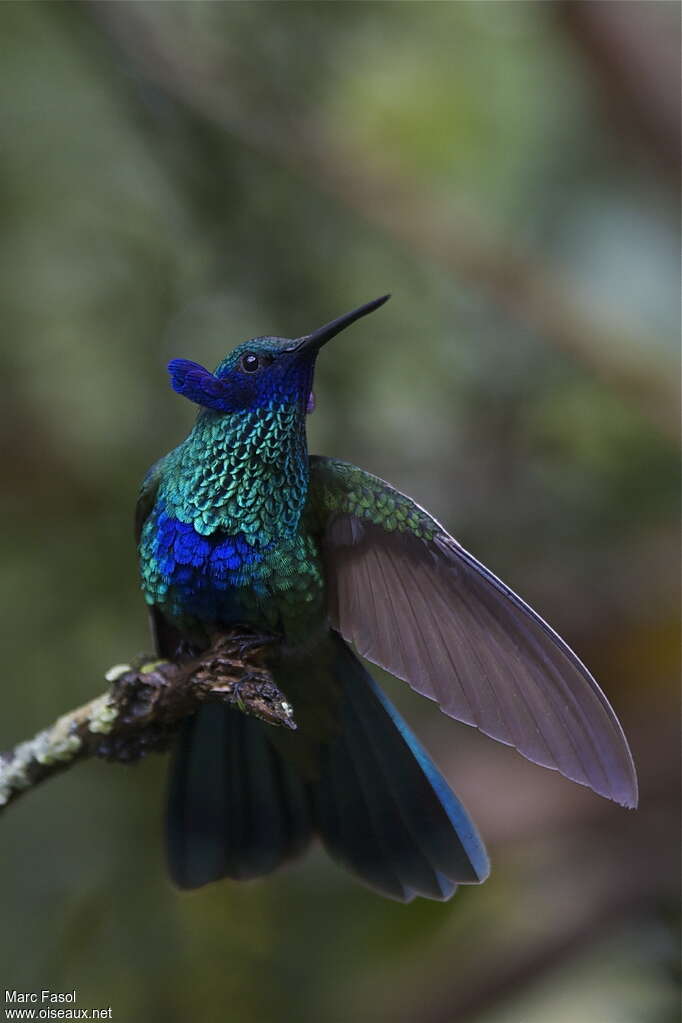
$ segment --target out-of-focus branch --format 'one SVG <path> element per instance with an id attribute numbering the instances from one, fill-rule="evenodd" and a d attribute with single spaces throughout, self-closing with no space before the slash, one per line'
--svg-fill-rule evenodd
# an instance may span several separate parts
<path id="1" fill-rule="evenodd" d="M 0 756 L 0 812 L 20 796 L 44 780 L 86 758 L 93 757 L 128 763 L 136 761 L 149 752 L 165 750 L 183 718 L 197 710 L 201 702 L 212 701 L 234 706 L 271 724 L 295 728 L 292 708 L 274 683 L 263 661 L 269 638 L 241 631 L 218 637 L 210 649 L 199 658 L 179 664 L 166 660 L 130 665 L 119 665 L 107 672 L 110 689 L 86 704 L 62 716 L 51 726 Z"/>
<path id="2" fill-rule="evenodd" d="M 157 16 L 156 5 L 96 3 L 92 10 L 132 61 L 140 75 L 201 116 L 221 126 L 243 144 L 279 163 L 408 246 L 410 250 L 483 291 L 515 321 L 589 367 L 668 435 L 678 439 L 678 409 L 677 368 L 662 358 L 650 359 L 650 348 L 600 322 L 580 307 L 580 301 L 561 280 L 536 262 L 528 252 L 498 237 L 478 220 L 426 193 L 394 166 L 338 140 L 310 111 L 288 108 L 260 88 L 256 96 L 249 92 L 250 71 L 240 68 L 239 55 L 213 49 L 204 37 L 199 60 L 188 53 L 167 18 Z"/>
<path id="3" fill-rule="evenodd" d="M 590 71 L 602 89 L 608 110 L 616 118 L 619 132 L 638 137 L 648 153 L 652 154 L 678 193 L 680 156 L 679 29 L 679 7 L 675 5 L 627 4 L 598 0 L 587 3 L 577 3 L 572 0 L 562 0 L 552 8 L 572 36 L 590 65 Z"/>
<path id="4" fill-rule="evenodd" d="M 621 923 L 629 920 L 640 911 L 644 914 L 650 906 L 645 899 L 640 899 L 640 905 L 634 905 L 630 892 L 623 892 L 599 904 L 581 920 L 565 927 L 557 927 L 553 933 L 529 949 L 525 955 L 509 956 L 509 960 L 498 963 L 493 979 L 488 975 L 485 983 L 465 986 L 460 983 L 455 987 L 439 992 L 439 997 L 429 1005 L 421 1007 L 420 1018 L 424 1023 L 451 1023 L 454 1019 L 461 1023 L 474 1023 L 535 983 L 547 973 L 564 963 L 572 956 L 596 943 Z"/>

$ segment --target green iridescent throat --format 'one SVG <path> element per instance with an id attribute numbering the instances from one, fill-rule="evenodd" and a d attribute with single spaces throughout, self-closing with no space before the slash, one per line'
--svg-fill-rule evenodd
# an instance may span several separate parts
<path id="1" fill-rule="evenodd" d="M 304 415 L 299 404 L 278 404 L 247 412 L 223 414 L 203 410 L 189 436 L 172 454 L 172 471 L 166 472 L 157 497 L 165 504 L 167 513 L 193 526 L 199 534 L 208 536 L 219 530 L 232 534 L 242 533 L 250 544 L 262 546 L 273 540 L 290 537 L 296 532 L 307 497 L 308 485 L 308 463 Z"/>

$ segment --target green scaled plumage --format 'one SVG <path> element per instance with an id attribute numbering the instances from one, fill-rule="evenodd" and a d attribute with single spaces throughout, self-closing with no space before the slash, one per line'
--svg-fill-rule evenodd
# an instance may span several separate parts
<path id="1" fill-rule="evenodd" d="M 221 415 L 209 410 L 200 413 L 196 426 L 186 441 L 155 466 L 145 485 L 144 501 L 149 507 L 140 537 L 142 583 L 146 600 L 178 628 L 192 633 L 237 622 L 250 623 L 268 628 L 279 627 L 292 634 L 313 626 L 313 616 L 322 626 L 323 618 L 321 564 L 313 539 L 300 524 L 308 493 L 308 471 L 305 437 L 296 420 L 301 417 L 298 408 L 275 403 L 253 411 Z M 158 546 L 160 517 L 177 524 L 170 555 Z M 221 574 L 216 556 L 227 537 L 239 539 L 237 550 Z M 187 549 L 172 564 L 179 533 Z"/>

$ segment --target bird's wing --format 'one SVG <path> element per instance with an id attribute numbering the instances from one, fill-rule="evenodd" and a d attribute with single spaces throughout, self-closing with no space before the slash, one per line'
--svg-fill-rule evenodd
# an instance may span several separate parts
<path id="1" fill-rule="evenodd" d="M 169 456 L 164 456 L 149 469 L 144 478 L 141 485 L 135 510 L 135 540 L 139 544 L 143 527 L 154 506 L 159 486 L 163 473 L 165 459 Z M 166 620 L 158 607 L 153 606 L 149 608 L 150 627 L 157 655 L 171 658 L 175 656 L 181 639 L 179 632 Z"/>
<path id="2" fill-rule="evenodd" d="M 147 472 L 141 484 L 135 510 L 135 539 L 138 544 L 144 524 L 152 510 L 155 502 L 163 471 L 164 457 L 153 464 Z"/>
<path id="3" fill-rule="evenodd" d="M 464 549 L 424 509 L 380 479 L 349 464 L 317 456 L 310 459 L 310 525 L 317 531 L 326 564 L 329 614 L 332 625 L 368 659 L 408 682 L 418 692 L 438 702 L 444 712 L 519 750 L 529 760 L 552 769 L 630 808 L 637 804 L 637 780 L 632 757 L 618 719 L 593 677 L 569 647 L 527 604 Z"/>

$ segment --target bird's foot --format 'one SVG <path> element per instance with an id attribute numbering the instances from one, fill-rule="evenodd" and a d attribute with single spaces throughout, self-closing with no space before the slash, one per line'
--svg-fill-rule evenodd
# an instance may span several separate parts
<path id="1" fill-rule="evenodd" d="M 227 652 L 232 656 L 237 656 L 242 659 L 247 659 L 254 651 L 277 641 L 278 637 L 272 634 L 248 631 L 223 634 L 217 634 L 213 636 L 213 648 Z"/>

